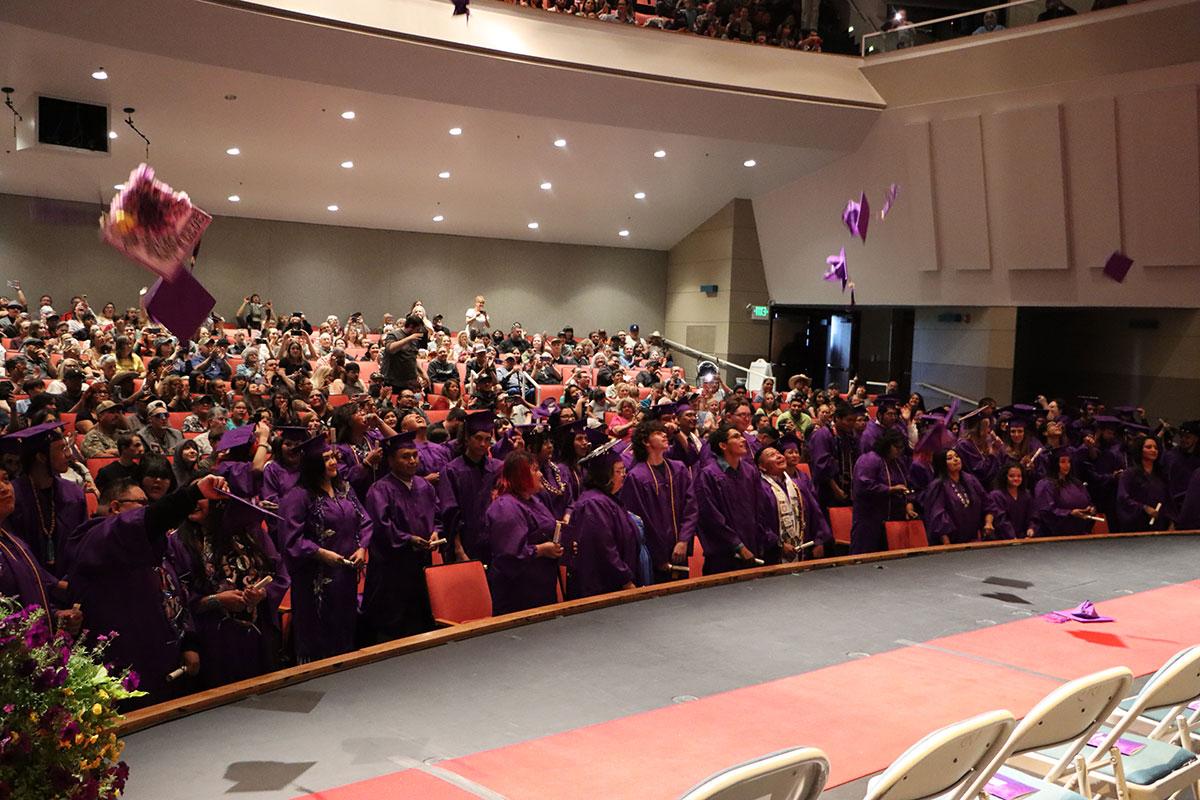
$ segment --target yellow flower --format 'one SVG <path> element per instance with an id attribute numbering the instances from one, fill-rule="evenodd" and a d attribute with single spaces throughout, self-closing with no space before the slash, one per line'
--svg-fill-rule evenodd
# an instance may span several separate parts
<path id="1" fill-rule="evenodd" d="M 34 723 L 38 722 L 38 715 L 34 712 L 30 712 L 29 717 L 30 721 Z"/>
<path id="2" fill-rule="evenodd" d="M 104 712 L 104 707 L 99 703 L 93 704 L 92 711 L 93 715 L 98 716 L 102 715 Z"/>
<path id="3" fill-rule="evenodd" d="M 12 743 L 17 743 L 20 739 L 20 735 L 18 731 L 14 730 L 9 732 L 9 736 Z"/>
<path id="4" fill-rule="evenodd" d="M 77 746 L 82 744 L 84 740 L 84 734 L 80 733 L 76 733 L 74 737 L 74 744 Z"/>
<path id="5" fill-rule="evenodd" d="M 65 695 L 69 697 L 74 695 L 73 689 L 66 687 L 62 690 Z"/>
<path id="6" fill-rule="evenodd" d="M 109 695 L 105 690 L 101 689 L 98 693 L 101 699 L 105 700 L 109 700 Z"/>
<path id="7" fill-rule="evenodd" d="M 89 746 L 90 745 L 94 745 L 97 741 L 99 736 L 95 735 L 91 735 L 88 739 Z"/>

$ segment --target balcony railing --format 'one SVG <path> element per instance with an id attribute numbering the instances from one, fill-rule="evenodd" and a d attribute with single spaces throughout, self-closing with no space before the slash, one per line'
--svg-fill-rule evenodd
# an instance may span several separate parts
<path id="1" fill-rule="evenodd" d="M 900 14 L 888 21 L 889 29 L 863 35 L 860 46 L 861 55 L 865 57 L 928 44 L 971 36 L 978 36 L 1025 26 L 1035 23 L 1047 12 L 1048 3 L 1044 0 L 1017 0 L 1010 2 L 928 20 L 909 22 Z M 1061 11 L 1050 11 L 1054 18 L 1072 15 Z M 1076 11 L 1064 2 L 1058 2 L 1054 6 Z"/>

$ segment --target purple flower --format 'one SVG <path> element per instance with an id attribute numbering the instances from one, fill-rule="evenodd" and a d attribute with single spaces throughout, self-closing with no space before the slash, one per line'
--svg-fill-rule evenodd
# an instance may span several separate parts
<path id="1" fill-rule="evenodd" d="M 3 709 L 6 714 L 12 714 L 15 710 L 15 705 L 11 703 L 3 705 Z"/>
<path id="2" fill-rule="evenodd" d="M 49 642 L 51 638 L 51 630 L 44 617 L 38 617 L 29 627 L 25 633 L 25 643 L 27 648 L 32 649 L 43 646 Z"/>
<path id="3" fill-rule="evenodd" d="M 62 667 L 50 667 L 43 670 L 34 680 L 34 689 L 41 692 L 51 689 L 60 687 L 65 684 L 68 676 L 67 670 Z"/>
<path id="4" fill-rule="evenodd" d="M 138 687 L 140 683 L 140 678 L 137 672 L 131 669 L 128 674 L 121 680 L 121 684 L 122 688 L 129 692 L 135 691 Z"/>
<path id="5" fill-rule="evenodd" d="M 65 742 L 73 740 L 74 736 L 80 732 L 80 728 L 77 722 L 73 719 L 71 719 L 63 726 L 59 733 L 59 739 Z"/>
<path id="6" fill-rule="evenodd" d="M 129 768 L 126 762 L 122 761 L 110 770 L 113 781 L 112 787 L 118 792 L 123 791 L 129 774 Z"/>

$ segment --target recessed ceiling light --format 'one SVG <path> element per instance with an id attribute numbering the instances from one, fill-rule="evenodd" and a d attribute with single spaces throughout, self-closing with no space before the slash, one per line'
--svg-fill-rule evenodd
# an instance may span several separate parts
<path id="1" fill-rule="evenodd" d="M 114 189 L 119 191 L 124 189 L 125 187 L 123 183 L 119 183 L 114 185 Z"/>
<path id="2" fill-rule="evenodd" d="M 565 148 L 567 145 L 567 140 L 560 138 L 553 142 L 554 146 L 558 148 Z"/>
<path id="3" fill-rule="evenodd" d="M 552 183 L 548 181 L 540 183 L 540 188 L 543 190 L 548 191 L 552 189 Z"/>
<path id="4" fill-rule="evenodd" d="M 354 161 L 349 160 L 341 162 L 340 166 L 344 169 L 352 169 L 354 166 Z"/>
<path id="5" fill-rule="evenodd" d="M 356 114 L 353 110 L 348 110 L 341 113 L 342 119 L 348 120 L 352 120 L 356 118 Z"/>
<path id="6" fill-rule="evenodd" d="M 112 131 L 110 130 L 108 134 L 108 138 L 111 140 L 114 140 L 118 138 L 118 135 L 116 131 Z"/>
<path id="7" fill-rule="evenodd" d="M 339 210 L 339 206 L 335 204 L 332 204 L 327 206 L 327 211 L 333 212 L 337 212 Z"/>
<path id="8" fill-rule="evenodd" d="M 749 168 L 756 166 L 756 160 L 752 159 L 748 159 L 743 162 L 743 166 Z"/>
<path id="9" fill-rule="evenodd" d="M 449 179 L 451 175 L 449 171 L 443 171 L 438 173 L 438 177 L 441 179 Z"/>
<path id="10" fill-rule="evenodd" d="M 240 196 L 235 194 L 236 195 L 231 195 L 226 199 L 230 202 L 235 203 L 240 202 Z"/>
<path id="11" fill-rule="evenodd" d="M 108 76 L 107 72 L 101 67 L 92 73 L 91 75 L 94 79 L 99 80 L 106 80 Z"/>
<path id="12" fill-rule="evenodd" d="M 444 221 L 444 216 L 439 214 L 440 215 L 436 215 L 432 218 L 433 222 L 438 223 Z"/>
<path id="13" fill-rule="evenodd" d="M 639 192 L 634 193 L 633 197 L 638 200 L 644 200 L 646 197 L 646 193 L 642 191 L 637 191 Z"/>
<path id="14" fill-rule="evenodd" d="M 655 158 L 666 158 L 666 150 L 661 150 L 656 150 L 653 154 Z"/>
<path id="15" fill-rule="evenodd" d="M 527 227 L 532 230 L 537 230 L 540 226 L 538 222 L 534 221 L 528 223 Z"/>
<path id="16" fill-rule="evenodd" d="M 231 147 L 226 150 L 227 155 L 234 156 L 240 155 L 241 151 L 238 147 Z"/>
<path id="17" fill-rule="evenodd" d="M 463 129 L 460 127 L 454 127 L 448 130 L 450 136 L 459 136 L 463 133 Z"/>
<path id="18" fill-rule="evenodd" d="M 618 231 L 618 236 L 625 238 L 629 237 L 631 231 L 624 229 Z"/>

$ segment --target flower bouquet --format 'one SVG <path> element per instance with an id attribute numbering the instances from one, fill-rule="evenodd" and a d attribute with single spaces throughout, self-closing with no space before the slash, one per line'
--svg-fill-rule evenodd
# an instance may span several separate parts
<path id="1" fill-rule="evenodd" d="M 137 690 L 136 672 L 114 673 L 100 663 L 107 637 L 99 637 L 95 648 L 75 640 L 63 630 L 53 635 L 45 611 L 36 605 L 23 609 L 11 600 L 0 598 L 0 800 L 93 800 L 118 797 L 128 776 L 128 765 L 118 760 L 124 744 L 116 738 L 116 729 L 121 717 L 115 706 L 122 699 L 145 695 Z"/>
<path id="2" fill-rule="evenodd" d="M 193 206 L 187 194 L 175 191 L 162 181 L 155 179 L 153 167 L 141 163 L 130 175 L 123 187 L 111 200 L 109 211 L 100 218 L 102 239 L 123 254 L 167 280 L 174 280 L 213 219 L 209 214 Z"/>

